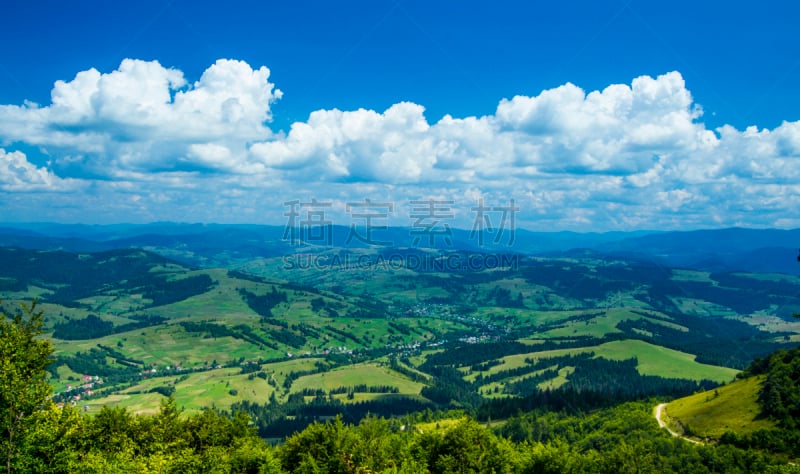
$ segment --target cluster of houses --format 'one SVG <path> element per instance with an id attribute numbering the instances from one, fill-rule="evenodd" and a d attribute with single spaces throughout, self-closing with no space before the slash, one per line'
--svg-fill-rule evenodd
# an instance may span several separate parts
<path id="1" fill-rule="evenodd" d="M 94 395 L 94 391 L 98 386 L 103 385 L 103 381 L 99 376 L 83 375 L 81 380 L 82 384 L 73 386 L 72 384 L 67 384 L 62 394 L 67 402 L 60 402 L 56 404 L 61 409 L 65 403 L 70 403 L 73 405 L 85 398 L 90 397 Z"/>
<path id="2" fill-rule="evenodd" d="M 349 349 L 345 346 L 341 346 L 339 347 L 330 347 L 318 350 L 316 353 L 318 355 L 328 355 L 334 353 L 353 355 L 353 350 Z M 288 358 L 293 356 L 289 353 L 287 353 Z M 312 355 L 308 352 L 306 352 L 305 355 Z"/>
<path id="3" fill-rule="evenodd" d="M 441 315 L 445 313 L 450 313 L 451 309 L 450 305 L 434 303 L 421 303 L 406 311 L 407 314 L 412 314 L 418 316 L 424 317 L 428 316 Z"/>
<path id="4" fill-rule="evenodd" d="M 152 376 L 157 376 L 160 374 L 164 374 L 156 367 L 152 367 L 139 373 L 139 375 L 146 378 Z M 179 372 L 190 370 L 203 370 L 201 369 L 185 369 L 177 364 L 173 366 L 167 365 L 163 368 L 164 373 Z M 221 366 L 217 367 L 221 369 Z"/>
<path id="5" fill-rule="evenodd" d="M 479 336 L 473 336 L 463 337 L 459 338 L 459 341 L 468 344 L 476 344 L 486 342 L 490 340 L 498 340 L 499 338 L 498 336 L 483 335 Z"/>

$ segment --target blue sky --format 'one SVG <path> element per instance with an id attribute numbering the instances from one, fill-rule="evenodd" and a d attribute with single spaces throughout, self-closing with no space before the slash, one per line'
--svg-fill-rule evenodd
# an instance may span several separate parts
<path id="1" fill-rule="evenodd" d="M 800 44 L 796 26 L 800 8 L 791 2 L 649 2 L 430 2 L 398 1 L 340 2 L 174 2 L 4 2 L 0 15 L 0 220 L 102 223 L 154 221 L 284 223 L 285 201 L 330 201 L 329 216 L 347 225 L 346 203 L 370 200 L 396 203 L 393 224 L 408 225 L 410 200 L 454 200 L 454 225 L 471 226 L 470 210 L 480 199 L 499 207 L 513 200 L 520 208 L 517 224 L 534 230 L 686 229 L 729 226 L 798 227 L 800 197 Z"/>

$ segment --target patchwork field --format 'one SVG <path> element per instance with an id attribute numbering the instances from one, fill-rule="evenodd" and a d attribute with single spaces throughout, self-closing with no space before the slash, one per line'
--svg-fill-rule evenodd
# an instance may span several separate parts
<path id="1" fill-rule="evenodd" d="M 335 390 L 329 397 L 343 402 L 380 401 L 406 396 L 440 407 L 476 406 L 483 401 L 536 395 L 537 390 L 554 390 L 581 381 L 600 391 L 611 379 L 593 385 L 586 377 L 590 361 L 637 361 L 635 367 L 621 362 L 633 386 L 647 376 L 689 382 L 680 390 L 694 390 L 699 381 L 728 382 L 754 358 L 800 338 L 800 323 L 784 314 L 800 302 L 800 279 L 775 275 L 725 274 L 669 268 L 649 262 L 584 253 L 559 257 L 521 257 L 514 268 L 444 272 L 383 268 L 380 264 L 337 271 L 288 265 L 285 256 L 236 260 L 236 269 L 191 267 L 146 251 L 127 249 L 95 254 L 0 249 L 3 307 L 7 309 L 38 296 L 57 353 L 51 379 L 59 397 L 73 401 L 84 376 L 106 381 L 101 389 L 82 389 L 80 403 L 93 411 L 105 403 L 151 413 L 168 393 L 187 411 L 211 407 L 226 409 L 239 401 L 285 403 L 300 392 L 310 398 Z M 370 259 L 380 257 L 382 249 L 315 249 L 308 252 L 328 259 L 344 255 Z M 442 258 L 463 255 L 459 250 L 397 249 L 400 254 Z M 531 367 L 542 359 L 592 353 L 581 362 L 567 361 Z M 367 391 L 347 392 L 346 387 L 374 387 Z M 602 368 L 607 375 L 616 370 L 612 363 Z M 43 274 L 39 260 L 52 262 Z"/>

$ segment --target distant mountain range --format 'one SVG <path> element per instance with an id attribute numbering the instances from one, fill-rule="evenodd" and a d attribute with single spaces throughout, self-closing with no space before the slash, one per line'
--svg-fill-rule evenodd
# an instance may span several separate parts
<path id="1" fill-rule="evenodd" d="M 431 247 L 480 252 L 513 252 L 531 255 L 555 256 L 589 252 L 651 261 L 668 266 L 720 272 L 745 271 L 749 272 L 797 274 L 800 270 L 796 257 L 800 246 L 800 230 L 730 228 L 726 229 L 664 232 L 652 231 L 591 233 L 561 232 L 533 232 L 517 229 L 512 243 L 508 233 L 501 236 L 485 233 L 483 243 L 469 230 L 451 229 L 448 235 L 438 234 L 431 239 L 417 228 L 392 227 L 373 231 L 373 239 L 388 243 L 394 247 Z M 316 235 L 303 241 L 299 239 L 291 242 L 284 226 L 164 223 L 140 224 L 96 225 L 35 223 L 16 223 L 0 225 L 0 246 L 79 252 L 92 252 L 132 248 L 143 248 L 180 261 L 205 267 L 220 266 L 226 267 L 255 258 L 266 258 L 329 247 L 361 248 L 369 246 L 363 241 L 365 230 L 338 226 L 315 230 Z"/>

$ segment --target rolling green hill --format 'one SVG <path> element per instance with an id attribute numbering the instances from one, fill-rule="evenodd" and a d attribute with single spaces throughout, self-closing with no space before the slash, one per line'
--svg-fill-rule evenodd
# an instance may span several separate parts
<path id="1" fill-rule="evenodd" d="M 794 459 L 798 459 L 797 444 L 800 439 L 800 428 L 797 419 L 800 409 L 800 347 L 789 350 L 781 350 L 755 361 L 739 375 L 738 380 L 710 391 L 699 393 L 672 401 L 665 406 L 660 419 L 675 433 L 707 442 L 733 445 L 750 449 L 758 449 L 787 455 Z"/>
<path id="2" fill-rule="evenodd" d="M 513 412 L 514 404 L 552 404 L 548 391 L 559 391 L 561 398 L 588 407 L 654 395 L 683 395 L 728 381 L 752 359 L 782 347 L 797 336 L 800 327 L 784 313 L 796 303 L 800 279 L 786 276 L 711 273 L 667 268 L 636 260 L 602 258 L 592 254 L 548 258 L 507 255 L 507 266 L 441 267 L 442 260 L 471 261 L 463 252 L 416 249 L 327 249 L 318 254 L 329 263 L 358 256 L 361 266 L 344 268 L 287 266 L 282 258 L 252 260 L 236 270 L 192 267 L 143 250 L 115 250 L 97 253 L 78 253 L 0 248 L 0 292 L 7 312 L 19 303 L 38 297 L 57 351 L 51 370 L 57 401 L 77 403 L 93 411 L 106 404 L 128 407 L 137 412 L 154 412 L 163 398 L 170 394 L 186 409 L 264 405 L 289 420 L 308 420 L 337 413 L 345 405 L 374 410 L 407 399 L 410 407 L 487 407 L 488 412 Z M 399 262 L 426 261 L 425 266 L 397 267 L 385 263 L 395 255 Z M 471 262 L 490 260 L 486 254 Z"/>
<path id="3" fill-rule="evenodd" d="M 750 434 L 758 430 L 776 427 L 776 422 L 761 416 L 761 408 L 757 402 L 764 378 L 760 376 L 738 380 L 713 390 L 699 393 L 670 402 L 666 407 L 662 419 L 676 432 L 696 438 L 718 440 L 727 432 L 733 432 L 743 435 Z"/>

